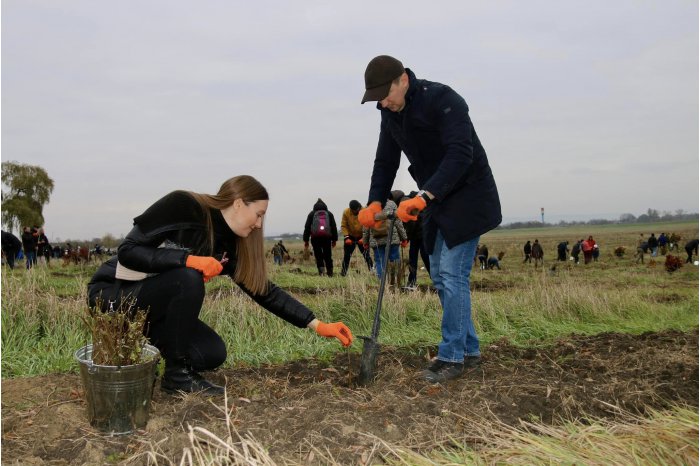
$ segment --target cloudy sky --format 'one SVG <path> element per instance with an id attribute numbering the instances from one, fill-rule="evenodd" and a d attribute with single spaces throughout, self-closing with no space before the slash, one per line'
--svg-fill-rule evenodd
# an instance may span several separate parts
<path id="1" fill-rule="evenodd" d="M 547 221 L 639 215 L 649 209 L 698 212 L 698 4 L 696 0 L 621 1 L 411 1 L 192 1 L 2 0 L 2 160 L 42 166 L 56 184 L 45 214 L 47 234 L 52 241 L 127 234 L 133 218 L 164 194 L 177 188 L 214 193 L 227 177 L 249 173 L 264 183 L 271 194 L 265 234 L 300 232 L 316 198 L 321 197 L 338 218 L 351 199 L 366 200 L 379 126 L 379 113 L 372 104 L 360 105 L 365 65 L 374 56 L 387 53 L 398 58 L 419 77 L 448 84 L 467 100 L 472 120 L 489 157 L 501 197 L 505 222 L 539 219 L 542 206 Z M 408 191 L 415 188 L 403 162 L 394 188 Z"/>

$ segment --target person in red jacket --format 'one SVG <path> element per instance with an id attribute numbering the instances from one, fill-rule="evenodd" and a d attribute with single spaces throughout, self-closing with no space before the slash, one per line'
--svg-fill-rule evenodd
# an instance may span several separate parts
<path id="1" fill-rule="evenodd" d="M 584 264 L 587 264 L 592 261 L 593 257 L 594 248 L 596 244 L 595 240 L 590 235 L 587 240 L 583 241 L 582 245 L 582 249 L 584 256 Z"/>

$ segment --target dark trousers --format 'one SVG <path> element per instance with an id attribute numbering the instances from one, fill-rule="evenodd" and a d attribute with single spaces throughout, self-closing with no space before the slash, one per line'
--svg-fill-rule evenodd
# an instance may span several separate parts
<path id="1" fill-rule="evenodd" d="M 333 276 L 332 246 L 332 240 L 329 238 L 311 238 L 310 242 L 313 249 L 314 255 L 319 272 L 322 276 L 324 268 L 328 276 Z"/>
<path id="2" fill-rule="evenodd" d="M 373 263 L 368 250 L 366 250 L 360 245 L 356 242 L 360 239 L 358 238 L 351 237 L 353 243 L 349 244 L 344 244 L 344 254 L 341 272 L 342 277 L 346 275 L 348 270 L 351 257 L 355 250 L 357 248 L 363 256 L 369 270 L 371 270 Z"/>
<path id="3" fill-rule="evenodd" d="M 140 281 L 134 282 L 119 280 L 113 283 L 96 283 L 89 287 L 89 305 L 94 306 L 99 303 L 103 311 L 109 310 L 110 302 L 117 309 L 123 305 L 124 298 L 135 299 L 134 309 L 148 309 L 145 333 L 151 343 L 158 348 L 165 360 L 188 359 L 194 370 L 210 370 L 222 365 L 227 356 L 225 343 L 217 333 L 198 318 L 203 303 L 205 292 L 202 274 L 194 269 L 184 267 L 170 270 Z"/>
<path id="4" fill-rule="evenodd" d="M 13 269 L 15 265 L 15 261 L 18 251 L 19 250 L 12 249 L 8 249 L 3 251 L 5 255 L 6 262 L 10 269 Z"/>
<path id="5" fill-rule="evenodd" d="M 558 250 L 558 261 L 566 261 L 567 259 L 567 257 L 566 250 Z"/>
<path id="6" fill-rule="evenodd" d="M 693 263 L 693 258 L 694 248 L 685 248 L 686 252 L 688 257 L 687 258 L 686 263 Z"/>
<path id="7" fill-rule="evenodd" d="M 412 240 L 409 244 L 409 274 L 407 284 L 409 286 L 415 286 L 417 279 L 417 266 L 419 253 L 429 276 L 430 272 L 430 262 L 429 257 L 421 240 Z"/>

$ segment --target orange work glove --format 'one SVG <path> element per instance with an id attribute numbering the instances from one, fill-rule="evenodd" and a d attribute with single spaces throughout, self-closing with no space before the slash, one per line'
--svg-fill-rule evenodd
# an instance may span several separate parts
<path id="1" fill-rule="evenodd" d="M 336 246 L 336 241 L 332 241 L 332 248 L 335 248 Z"/>
<path id="2" fill-rule="evenodd" d="M 427 204 L 425 200 L 420 196 L 416 196 L 412 198 L 401 202 L 398 207 L 396 213 L 397 216 L 401 221 L 406 222 L 418 219 L 417 214 L 425 208 Z"/>
<path id="3" fill-rule="evenodd" d="M 349 246 L 353 244 L 353 240 L 348 236 L 346 236 L 344 242 L 344 244 Z"/>
<path id="4" fill-rule="evenodd" d="M 202 272 L 205 282 L 209 281 L 212 277 L 219 275 L 223 269 L 222 265 L 218 260 L 213 257 L 200 256 L 188 255 L 186 261 L 186 266 Z"/>
<path id="5" fill-rule="evenodd" d="M 307 249 L 309 248 L 309 243 L 310 242 L 306 241 L 304 243 L 304 248 Z"/>
<path id="6" fill-rule="evenodd" d="M 363 239 L 361 238 L 358 239 L 358 244 L 361 245 L 365 244 L 364 243 Z"/>
<path id="7" fill-rule="evenodd" d="M 402 248 L 403 248 L 407 247 L 409 243 L 408 240 L 402 240 L 400 244 Z"/>
<path id="8" fill-rule="evenodd" d="M 318 335 L 331 338 L 334 337 L 340 341 L 344 347 L 348 347 L 352 344 L 353 338 L 352 334 L 349 328 L 343 322 L 329 323 L 320 322 L 316 328 L 316 331 Z"/>
<path id="9" fill-rule="evenodd" d="M 365 250 L 368 250 L 370 246 L 369 247 L 369 243 L 365 243 L 362 245 Z"/>
<path id="10" fill-rule="evenodd" d="M 360 210 L 358 214 L 358 221 L 364 226 L 368 228 L 376 228 L 380 226 L 380 222 L 375 219 L 376 214 L 382 213 L 382 207 L 380 201 L 374 201 L 368 206 Z"/>

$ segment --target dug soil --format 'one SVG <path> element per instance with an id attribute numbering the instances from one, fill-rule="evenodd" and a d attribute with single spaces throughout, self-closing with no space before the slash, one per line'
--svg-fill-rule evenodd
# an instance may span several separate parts
<path id="1" fill-rule="evenodd" d="M 184 449 L 190 448 L 189 427 L 203 427 L 223 439 L 230 434 L 236 442 L 245 437 L 264 447 L 272 459 L 279 464 L 327 463 L 331 458 L 340 464 L 360 464 L 380 461 L 381 446 L 399 445 L 419 451 L 449 445 L 456 440 L 479 445 L 474 435 L 476 423 L 493 421 L 520 427 L 521 420 L 556 425 L 564 420 L 613 419 L 626 413 L 643 415 L 677 405 L 698 407 L 698 332 L 669 332 L 634 335 L 605 333 L 593 336 L 572 336 L 545 347 L 520 348 L 503 341 L 484 347 L 482 365 L 445 384 L 430 385 L 419 378 L 433 348 L 382 348 L 378 361 L 378 380 L 365 388 L 356 385 L 359 355 L 342 353 L 329 363 L 308 360 L 277 366 L 254 368 L 237 367 L 206 374 L 211 380 L 226 384 L 228 392 L 228 412 L 222 398 L 207 398 L 201 395 L 176 396 L 163 393 L 156 387 L 150 420 L 144 430 L 125 436 L 105 436 L 89 426 L 80 379 L 76 373 L 2 380 L 2 464 L 40 464 L 63 465 L 132 463 L 148 464 L 149 453 L 161 464 L 180 464 Z"/>

